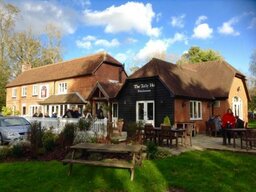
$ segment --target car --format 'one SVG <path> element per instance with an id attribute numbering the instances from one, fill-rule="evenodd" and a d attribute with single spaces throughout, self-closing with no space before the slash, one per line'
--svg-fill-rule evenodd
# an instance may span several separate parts
<path id="1" fill-rule="evenodd" d="M 31 129 L 31 125 L 25 118 L 16 116 L 10 116 L 6 117 L 0 117 L 0 145 L 4 144 L 5 143 L 9 143 L 16 140 L 22 140 L 27 138 L 27 136 Z"/>

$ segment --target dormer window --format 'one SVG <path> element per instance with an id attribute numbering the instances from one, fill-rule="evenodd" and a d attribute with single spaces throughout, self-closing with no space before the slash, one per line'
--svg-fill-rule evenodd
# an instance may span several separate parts
<path id="1" fill-rule="evenodd" d="M 65 82 L 61 82 L 63 83 L 59 83 L 58 86 L 58 94 L 66 94 L 67 92 L 67 83 Z"/>

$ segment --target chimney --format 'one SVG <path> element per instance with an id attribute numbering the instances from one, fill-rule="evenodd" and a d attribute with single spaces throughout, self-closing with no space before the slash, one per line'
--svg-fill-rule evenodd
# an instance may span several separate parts
<path id="1" fill-rule="evenodd" d="M 22 72 L 26 71 L 31 69 L 31 64 L 22 64 L 21 71 Z"/>

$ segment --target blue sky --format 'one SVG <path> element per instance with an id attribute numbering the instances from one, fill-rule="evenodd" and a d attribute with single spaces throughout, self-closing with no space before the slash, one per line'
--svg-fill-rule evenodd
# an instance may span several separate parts
<path id="1" fill-rule="evenodd" d="M 98 52 L 104 50 L 125 64 L 127 71 L 130 67 L 137 66 L 141 66 L 147 62 L 152 56 L 165 55 L 166 60 L 174 62 L 185 52 L 192 46 L 198 46 L 204 49 L 213 49 L 217 51 L 233 66 L 247 75 L 248 71 L 251 54 L 256 47 L 256 1 L 250 0 L 214 0 L 210 1 L 202 0 L 159 0 L 147 1 L 79 0 L 46 0 L 42 1 L 38 0 L 25 0 L 21 1 L 9 0 L 5 0 L 15 5 L 21 10 L 15 30 L 20 31 L 31 28 L 33 33 L 37 35 L 43 35 L 44 28 L 50 23 L 54 25 L 62 32 L 63 38 L 63 54 L 64 60 L 80 57 Z"/>

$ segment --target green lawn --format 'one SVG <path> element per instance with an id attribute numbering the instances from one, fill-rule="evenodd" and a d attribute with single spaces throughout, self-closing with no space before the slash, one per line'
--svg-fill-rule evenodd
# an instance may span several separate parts
<path id="1" fill-rule="evenodd" d="M 256 120 L 249 120 L 248 125 L 249 128 L 256 128 Z"/>
<path id="2" fill-rule="evenodd" d="M 205 151 L 203 152 L 198 151 L 194 152 L 189 152 L 161 160 L 147 160 L 143 161 L 143 166 L 135 169 L 135 179 L 132 183 L 130 180 L 130 175 L 128 170 L 96 167 L 91 167 L 83 165 L 74 165 L 72 175 L 67 177 L 68 166 L 63 166 L 62 163 L 56 161 L 44 162 L 35 161 L 31 162 L 0 163 L 0 192 L 21 191 L 28 192 L 37 191 L 50 192 L 54 191 L 59 192 L 68 191 L 72 192 L 93 191 L 131 191 L 146 192 L 151 191 L 164 192 L 171 187 L 183 189 L 187 192 L 197 192 L 201 191 L 206 192 L 211 191 L 232 192 L 234 191 L 245 192 L 255 191 L 256 187 L 256 156 L 252 155 L 227 152 Z"/>

